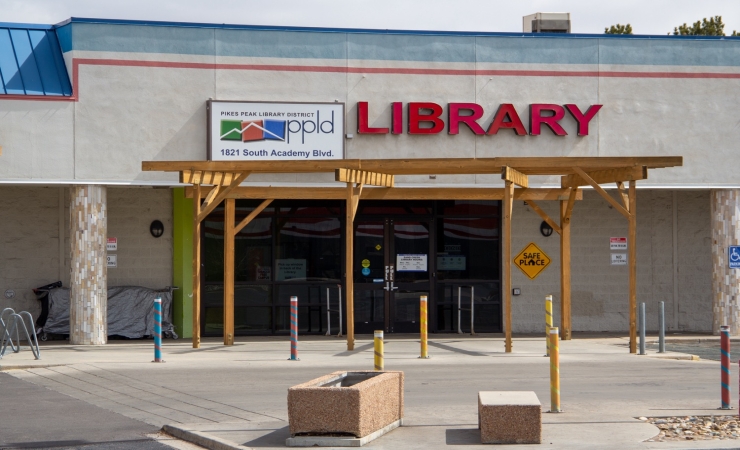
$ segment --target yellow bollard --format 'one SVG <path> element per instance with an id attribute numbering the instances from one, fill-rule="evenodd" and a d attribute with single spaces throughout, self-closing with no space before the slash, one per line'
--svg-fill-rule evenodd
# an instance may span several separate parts
<path id="1" fill-rule="evenodd" d="M 427 301 L 427 296 L 420 296 L 420 328 L 421 350 L 420 358 L 425 359 L 429 359 L 428 352 L 428 343 L 427 341 L 428 337 L 427 330 L 428 326 Z"/>
<path id="2" fill-rule="evenodd" d="M 550 412 L 555 413 L 563 412 L 560 408 L 560 388 L 559 365 L 559 331 L 558 327 L 551 327 L 549 332 L 550 342 L 550 372 L 551 408 Z"/>
<path id="3" fill-rule="evenodd" d="M 546 356 L 550 356 L 549 347 L 549 329 L 553 326 L 552 309 L 552 295 L 547 295 L 545 305 L 545 317 L 546 339 Z"/>
<path id="4" fill-rule="evenodd" d="M 384 354 L 383 334 L 383 330 L 374 330 L 374 369 L 378 371 L 384 371 L 384 359 L 383 352 Z"/>

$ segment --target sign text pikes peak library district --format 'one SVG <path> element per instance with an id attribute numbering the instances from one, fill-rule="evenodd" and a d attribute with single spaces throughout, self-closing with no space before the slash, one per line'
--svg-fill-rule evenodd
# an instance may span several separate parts
<path id="1" fill-rule="evenodd" d="M 345 116 L 343 103 L 285 103 L 208 101 L 208 159 L 216 161 L 338 159 L 344 158 L 344 120 Z"/>

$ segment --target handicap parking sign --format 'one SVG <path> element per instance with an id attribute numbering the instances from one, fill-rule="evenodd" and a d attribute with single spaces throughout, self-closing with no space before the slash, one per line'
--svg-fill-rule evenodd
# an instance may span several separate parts
<path id="1" fill-rule="evenodd" d="M 729 268 L 734 269 L 740 269 L 740 246 L 730 246 L 728 252 Z"/>

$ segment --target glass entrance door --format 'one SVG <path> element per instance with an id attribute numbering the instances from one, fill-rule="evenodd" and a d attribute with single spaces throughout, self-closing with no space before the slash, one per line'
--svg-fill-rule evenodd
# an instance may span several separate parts
<path id="1" fill-rule="evenodd" d="M 356 222 L 354 247 L 355 317 L 355 329 L 358 334 L 367 334 L 380 329 L 390 333 L 397 332 L 406 333 L 419 331 L 419 296 L 431 294 L 431 277 L 434 261 L 429 257 L 432 243 L 432 223 L 430 219 L 415 220 L 386 218 L 379 220 L 360 220 Z"/>

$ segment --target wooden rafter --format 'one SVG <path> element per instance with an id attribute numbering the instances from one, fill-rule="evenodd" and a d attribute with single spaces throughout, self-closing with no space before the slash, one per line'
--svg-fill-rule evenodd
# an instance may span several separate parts
<path id="1" fill-rule="evenodd" d="M 606 200 L 619 212 L 627 218 L 629 219 L 630 212 L 621 205 L 610 195 L 594 180 L 584 171 L 580 168 L 574 166 L 574 171 L 590 185 Z"/>
<path id="2" fill-rule="evenodd" d="M 556 222 L 551 219 L 547 213 L 543 210 L 532 200 L 527 200 L 527 204 L 551 227 L 559 234 L 562 234 L 562 229 Z"/>
<path id="3" fill-rule="evenodd" d="M 587 173 L 590 178 L 598 184 L 614 183 L 619 182 L 641 180 L 647 179 L 648 175 L 648 171 L 646 166 L 639 166 L 635 167 L 626 167 L 606 170 L 588 171 Z M 561 182 L 561 187 L 566 188 L 573 188 L 591 184 L 579 174 L 577 173 L 562 177 Z"/>
<path id="4" fill-rule="evenodd" d="M 510 181 L 516 185 L 525 188 L 529 188 L 528 181 L 528 176 L 509 166 L 503 166 L 502 171 L 501 178 L 506 181 Z"/>
<path id="5" fill-rule="evenodd" d="M 372 172 L 362 170 L 348 169 L 341 168 L 335 170 L 335 181 L 342 182 L 361 183 L 359 184 L 387 187 L 389 188 L 394 187 L 394 176 L 388 174 Z"/>
<path id="6" fill-rule="evenodd" d="M 229 185 L 237 174 L 235 173 L 215 171 L 206 171 L 182 170 L 180 173 L 180 183 L 190 184 L 215 185 Z"/>
<path id="7" fill-rule="evenodd" d="M 246 179 L 250 172 L 244 172 L 239 174 L 233 179 L 229 185 L 218 187 L 217 193 L 208 201 L 204 204 L 202 210 L 195 220 L 199 223 L 203 221 L 227 196 L 232 191 L 242 183 Z"/>

